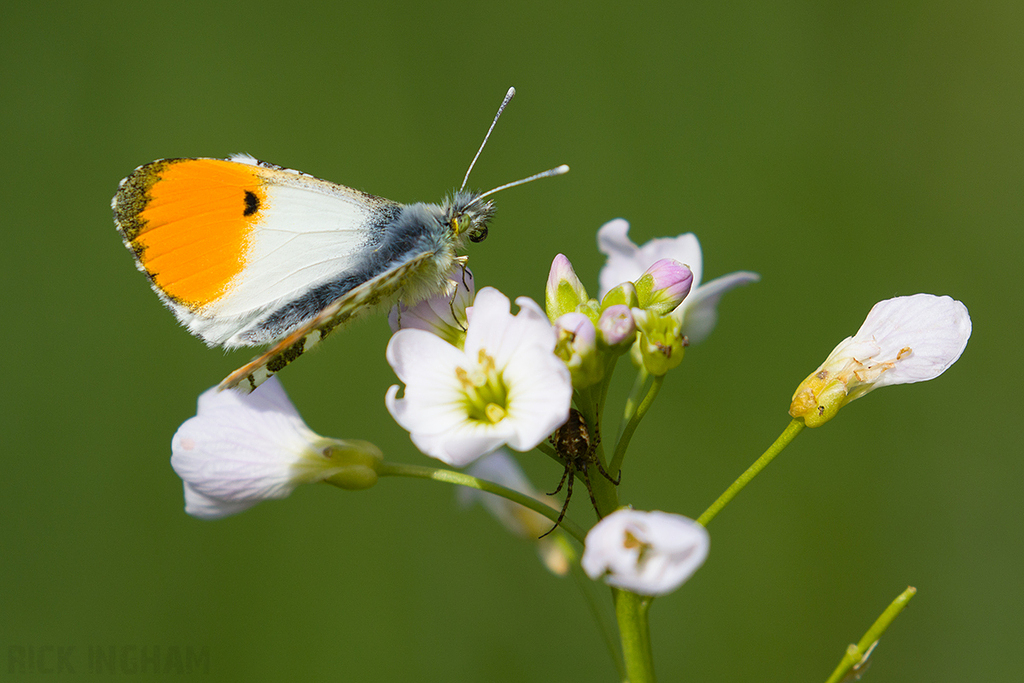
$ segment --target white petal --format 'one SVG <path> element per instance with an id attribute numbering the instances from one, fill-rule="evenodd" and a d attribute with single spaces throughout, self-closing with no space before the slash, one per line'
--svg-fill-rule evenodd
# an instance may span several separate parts
<path id="1" fill-rule="evenodd" d="M 502 375 L 509 389 L 508 415 L 503 422 L 510 422 L 514 433 L 508 444 L 516 450 L 525 452 L 535 447 L 550 435 L 555 429 L 566 421 L 572 396 L 572 386 L 570 373 L 564 363 L 551 353 L 537 349 L 522 352 L 507 365 Z"/>
<path id="2" fill-rule="evenodd" d="M 494 359 L 497 368 L 502 368 L 522 346 L 535 345 L 553 351 L 556 339 L 549 321 L 541 308 L 529 298 L 521 297 L 516 300 L 521 309 L 515 316 L 511 316 L 508 298 L 491 288 L 483 288 L 474 303 L 474 318 L 466 337 L 465 352 L 470 359 L 475 359 L 480 349 L 485 349 L 487 354 Z"/>
<path id="3" fill-rule="evenodd" d="M 873 307 L 854 339 L 875 341 L 879 345 L 878 360 L 897 358 L 903 349 L 909 348 L 912 352 L 898 361 L 893 369 L 882 374 L 876 383 L 875 387 L 930 380 L 940 375 L 960 357 L 970 337 L 972 326 L 966 306 L 950 297 L 925 294 L 917 294 L 912 296 L 898 297 L 880 302 Z"/>
<path id="4" fill-rule="evenodd" d="M 467 420 L 454 429 L 442 434 L 432 434 L 412 433 L 411 438 L 419 450 L 429 456 L 433 457 L 454 467 L 464 467 L 480 457 L 492 452 L 503 445 L 507 439 L 506 429 L 497 425 L 487 425 L 477 422 L 471 422 Z"/>
<path id="5" fill-rule="evenodd" d="M 464 395 L 453 391 L 448 391 L 436 385 L 432 387 L 426 386 L 406 387 L 406 397 L 397 399 L 397 394 L 400 388 L 393 384 L 389 389 L 385 398 L 386 406 L 396 421 L 407 431 L 428 435 L 440 434 L 456 428 L 467 419 L 464 403 Z"/>
<path id="6" fill-rule="evenodd" d="M 320 454 L 322 439 L 307 427 L 274 376 L 251 394 L 211 389 L 199 398 L 197 415 L 181 425 L 172 439 L 171 465 L 186 484 L 186 492 L 193 500 L 186 500 L 187 510 L 195 509 L 197 516 L 216 517 L 243 509 L 262 500 L 287 497 L 298 484 L 321 480 L 331 474 Z"/>
<path id="7" fill-rule="evenodd" d="M 497 345 L 511 321 L 511 304 L 508 298 L 497 290 L 491 287 L 484 287 L 476 296 L 472 310 L 472 317 L 468 327 L 464 349 L 469 358 L 475 358 L 478 351 L 482 348 L 488 349 L 489 353 L 493 353 Z"/>
<path id="8" fill-rule="evenodd" d="M 708 336 L 717 322 L 717 306 L 724 293 L 739 286 L 759 281 L 760 277 L 757 273 L 740 271 L 720 277 L 692 290 L 688 296 L 673 313 L 673 317 L 683 321 L 682 334 L 686 335 L 691 344 L 698 344 Z"/>
<path id="9" fill-rule="evenodd" d="M 660 595 L 673 591 L 690 577 L 705 561 L 709 547 L 709 537 L 704 527 L 685 517 L 657 511 L 647 512 L 620 508 L 596 524 L 587 535 L 584 554 L 581 560 L 582 569 L 594 580 L 600 579 L 611 585 L 645 595 Z"/>
<path id="10" fill-rule="evenodd" d="M 218 499 L 203 495 L 191 487 L 188 483 L 184 481 L 185 512 L 194 517 L 211 520 L 218 519 L 241 512 L 257 504 L 259 500 L 251 500 L 236 502 Z"/>
<path id="11" fill-rule="evenodd" d="M 197 414 L 212 415 L 226 411 L 245 419 L 267 413 L 275 413 L 282 416 L 290 416 L 301 421 L 299 413 L 288 397 L 279 379 L 275 376 L 272 376 L 253 392 L 247 395 L 237 391 L 222 391 L 216 387 L 207 390 L 198 398 Z"/>
<path id="12" fill-rule="evenodd" d="M 465 356 L 460 350 L 435 335 L 420 329 L 402 329 L 395 333 L 389 341 L 386 351 L 386 358 L 398 377 L 405 383 L 416 382 L 432 383 L 443 375 L 451 375 L 455 367 L 465 360 Z"/>

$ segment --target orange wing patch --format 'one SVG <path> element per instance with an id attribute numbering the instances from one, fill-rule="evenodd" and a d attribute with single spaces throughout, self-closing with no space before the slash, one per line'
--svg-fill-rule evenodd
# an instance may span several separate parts
<path id="1" fill-rule="evenodd" d="M 267 205 L 267 195 L 257 167 L 235 162 L 211 159 L 175 159 L 153 162 L 137 169 L 122 186 L 115 200 L 115 210 L 123 235 L 151 280 L 168 298 L 192 309 L 206 307 L 225 294 L 231 281 L 245 268 L 252 230 Z"/>

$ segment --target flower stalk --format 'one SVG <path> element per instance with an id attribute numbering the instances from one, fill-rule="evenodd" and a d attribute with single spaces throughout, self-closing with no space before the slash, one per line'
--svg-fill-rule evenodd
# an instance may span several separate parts
<path id="1" fill-rule="evenodd" d="M 648 613 L 652 598 L 640 595 L 626 590 L 612 589 L 612 592 L 619 629 L 626 672 L 626 678 L 629 683 L 652 683 L 656 681 L 650 637 Z"/>
<path id="2" fill-rule="evenodd" d="M 790 443 L 803 429 L 805 425 L 801 420 L 793 419 L 783 432 L 769 448 L 738 478 L 727 489 L 713 504 L 698 517 L 696 521 L 705 527 L 722 509 Z"/>
<path id="3" fill-rule="evenodd" d="M 840 663 L 825 683 L 842 683 L 859 679 L 868 663 L 868 659 L 885 631 L 906 606 L 911 598 L 916 594 L 916 588 L 911 586 L 901 593 L 886 609 L 868 630 L 856 645 L 851 644 L 847 649 Z"/>
<path id="4" fill-rule="evenodd" d="M 501 485 L 460 472 L 441 468 L 385 462 L 378 467 L 377 473 L 379 477 L 396 476 L 425 479 L 469 487 L 497 495 L 524 506 L 548 518 L 554 523 L 558 516 L 558 511 L 527 495 Z M 570 520 L 563 519 L 560 526 L 582 544 L 587 532 Z"/>

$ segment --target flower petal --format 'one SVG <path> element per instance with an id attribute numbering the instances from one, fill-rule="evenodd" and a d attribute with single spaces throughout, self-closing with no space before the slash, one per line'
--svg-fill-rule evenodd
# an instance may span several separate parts
<path id="1" fill-rule="evenodd" d="M 870 337 L 880 345 L 879 356 L 896 358 L 904 347 L 912 350 L 910 356 L 898 362 L 891 371 L 883 373 L 875 384 L 876 387 L 930 380 L 940 375 L 959 359 L 967 344 L 972 330 L 972 325 L 966 305 L 948 296 L 936 296 L 928 294 L 917 294 L 912 296 L 898 297 L 874 305 L 854 339 Z"/>
<path id="2" fill-rule="evenodd" d="M 707 338 L 717 322 L 717 306 L 722 296 L 730 290 L 740 286 L 759 281 L 760 277 L 757 273 L 740 271 L 720 277 L 692 290 L 689 295 L 676 309 L 672 315 L 683 323 L 682 334 L 686 335 L 691 344 L 697 344 Z"/>
<path id="3" fill-rule="evenodd" d="M 582 569 L 594 580 L 602 579 L 607 584 L 645 595 L 662 595 L 676 589 L 691 576 L 705 561 L 709 547 L 709 536 L 703 526 L 685 517 L 658 511 L 648 512 L 629 509 L 620 509 L 607 516 L 595 525 L 587 535 L 584 554 L 581 560 Z"/>

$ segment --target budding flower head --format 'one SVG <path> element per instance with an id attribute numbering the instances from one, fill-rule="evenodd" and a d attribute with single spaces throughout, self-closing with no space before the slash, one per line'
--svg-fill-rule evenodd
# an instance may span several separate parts
<path id="1" fill-rule="evenodd" d="M 559 254 L 553 259 L 545 291 L 545 306 L 549 319 L 553 321 L 567 313 L 578 311 L 579 307 L 589 300 L 585 287 L 575 273 L 570 261 L 563 254 Z"/>
<path id="2" fill-rule="evenodd" d="M 327 481 L 348 489 L 367 488 L 377 482 L 376 466 L 382 461 L 378 447 L 363 441 L 343 441 L 321 437 L 307 427 L 275 375 L 250 394 L 212 388 L 199 397 L 197 415 L 183 423 L 172 439 L 172 467 L 183 480 L 187 513 L 200 518 L 215 519 L 239 512 L 267 499 L 287 497 L 299 484 Z"/>
<path id="3" fill-rule="evenodd" d="M 681 363 L 687 343 L 686 338 L 682 335 L 680 322 L 671 315 L 659 315 L 647 310 L 633 309 L 632 314 L 639 332 L 639 342 L 634 348 L 639 355 L 639 362 L 651 375 L 662 376 Z"/>
<path id="4" fill-rule="evenodd" d="M 635 283 L 640 308 L 662 315 L 669 313 L 683 301 L 689 292 L 693 281 L 693 274 L 687 266 L 671 258 L 662 258 L 651 265 Z"/>
<path id="5" fill-rule="evenodd" d="M 729 274 L 702 285 L 702 251 L 696 236 L 690 232 L 671 238 L 656 238 L 639 247 L 628 238 L 629 223 L 622 219 L 615 219 L 602 226 L 597 235 L 599 250 L 609 257 L 600 274 L 600 293 L 602 297 L 620 283 L 637 280 L 651 266 L 660 259 L 672 259 L 688 268 L 692 275 L 689 292 L 671 313 L 680 325 L 681 334 L 693 344 L 699 343 L 709 335 L 717 322 L 717 306 L 724 293 L 738 286 L 758 281 L 760 277 L 755 273 L 742 271 Z"/>
<path id="6" fill-rule="evenodd" d="M 880 302 L 873 307 L 858 332 L 839 344 L 820 367 L 801 383 L 794 394 L 789 413 L 796 418 L 802 418 L 807 426 L 816 427 L 830 420 L 842 406 L 878 387 L 930 380 L 940 375 L 960 357 L 971 334 L 971 322 L 967 309 L 962 303 L 947 296 L 917 294 L 912 296 L 898 297 Z"/>
<path id="7" fill-rule="evenodd" d="M 597 325 L 597 329 L 600 341 L 605 345 L 620 352 L 628 351 L 636 336 L 636 324 L 629 306 L 622 304 L 608 306 L 602 312 Z"/>
<path id="8" fill-rule="evenodd" d="M 709 548 L 709 536 L 704 527 L 689 518 L 658 511 L 647 512 L 629 509 L 619 509 L 604 518 L 593 527 L 587 535 L 581 565 L 589 577 L 595 580 L 603 580 L 606 584 L 644 595 L 656 596 L 672 592 L 688 579 L 705 561 Z"/>
<path id="9" fill-rule="evenodd" d="M 572 312 L 563 314 L 554 323 L 556 338 L 555 354 L 564 361 L 571 374 L 573 387 L 578 389 L 593 385 L 603 377 L 604 367 L 596 346 L 596 331 L 593 323 L 585 314 Z"/>

